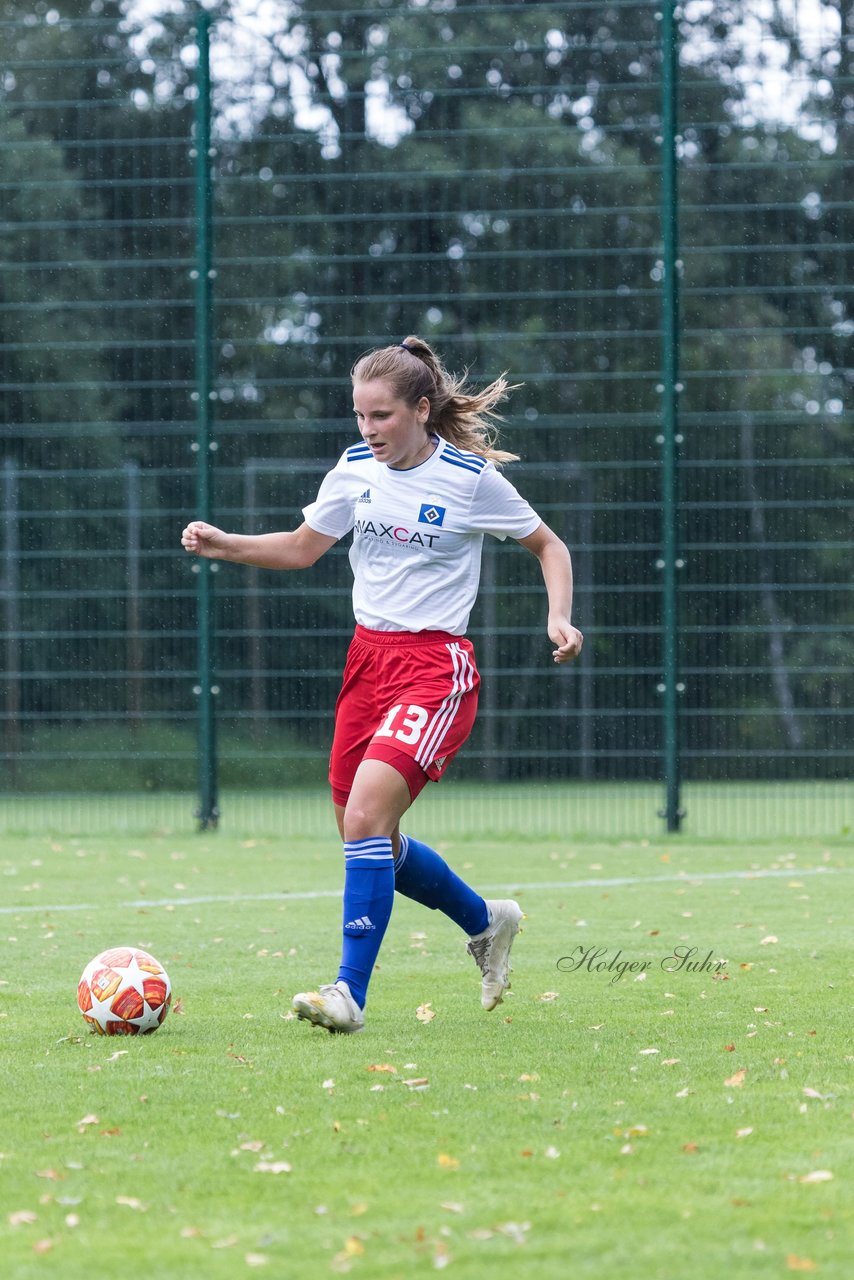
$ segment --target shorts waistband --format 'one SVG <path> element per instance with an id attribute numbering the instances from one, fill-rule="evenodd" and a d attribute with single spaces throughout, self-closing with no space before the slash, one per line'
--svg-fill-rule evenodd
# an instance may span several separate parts
<path id="1" fill-rule="evenodd" d="M 466 637 L 441 631 L 402 632 L 398 631 L 378 631 L 366 628 L 357 623 L 353 637 L 362 642 L 382 647 L 392 647 L 398 645 L 416 646 L 433 644 L 458 642 Z"/>

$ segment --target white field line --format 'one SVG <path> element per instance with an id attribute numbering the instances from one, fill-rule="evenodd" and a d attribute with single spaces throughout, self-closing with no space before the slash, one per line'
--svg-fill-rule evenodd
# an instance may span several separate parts
<path id="1" fill-rule="evenodd" d="M 490 895 L 508 895 L 518 892 L 528 892 L 638 886 L 655 883 L 676 883 L 698 886 L 708 881 L 749 880 L 787 877 L 796 879 L 808 876 L 828 876 L 850 873 L 852 868 L 817 867 L 808 869 L 782 868 L 700 873 L 685 873 L 648 876 L 529 882 L 515 881 L 507 883 L 478 886 L 479 892 Z M 119 908 L 139 910 L 217 904 L 235 904 L 257 902 L 280 902 L 333 899 L 342 897 L 340 888 L 312 891 L 247 894 L 189 896 L 167 899 L 136 899 L 117 904 Z M 98 903 L 0 906 L 0 915 L 43 914 L 101 909 Z"/>

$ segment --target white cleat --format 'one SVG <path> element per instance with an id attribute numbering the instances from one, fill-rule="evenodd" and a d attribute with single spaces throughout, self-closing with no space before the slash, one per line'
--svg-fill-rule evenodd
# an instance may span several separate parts
<path id="1" fill-rule="evenodd" d="M 474 958 L 482 974 L 481 1002 L 484 1009 L 491 1010 L 501 1003 L 505 991 L 510 987 L 509 976 L 510 972 L 509 957 L 514 938 L 519 931 L 519 923 L 524 916 L 519 904 L 512 900 L 486 901 L 490 922 L 486 930 L 470 939 L 466 949 Z"/>
<path id="2" fill-rule="evenodd" d="M 318 991 L 299 993 L 294 996 L 292 1006 L 299 1018 L 326 1029 L 333 1033 L 354 1034 L 364 1031 L 364 1014 L 355 1001 L 346 982 L 340 980 L 335 983 L 321 986 Z"/>

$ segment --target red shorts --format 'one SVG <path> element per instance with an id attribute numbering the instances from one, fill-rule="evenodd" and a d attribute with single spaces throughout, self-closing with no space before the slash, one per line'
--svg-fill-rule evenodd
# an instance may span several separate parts
<path id="1" fill-rule="evenodd" d="M 413 801 L 429 779 L 437 782 L 470 734 L 475 719 L 480 678 L 476 668 L 472 646 L 466 638 L 439 631 L 413 633 L 379 632 L 357 626 L 347 657 L 342 686 L 336 705 L 334 736 L 330 760 L 329 776 L 335 804 L 346 805 L 358 765 L 366 758 L 388 762 L 405 777 Z"/>

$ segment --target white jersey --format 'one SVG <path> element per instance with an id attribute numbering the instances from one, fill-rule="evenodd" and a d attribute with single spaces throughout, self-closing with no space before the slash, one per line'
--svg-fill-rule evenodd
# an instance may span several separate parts
<path id="1" fill-rule="evenodd" d="M 350 560 L 354 575 L 353 606 L 357 623 L 377 631 L 442 630 L 458 636 L 465 633 L 478 590 L 483 536 L 525 538 L 541 524 L 539 516 L 491 462 L 439 438 L 436 450 L 423 464 L 398 471 L 375 459 L 365 443 L 349 447 L 321 484 L 316 500 L 304 509 L 305 521 L 317 532 L 339 539 L 353 530 Z"/>

